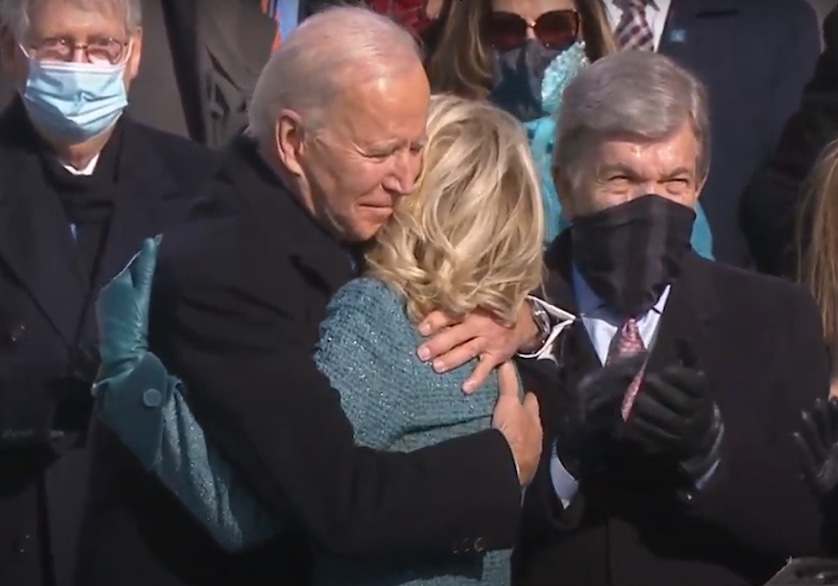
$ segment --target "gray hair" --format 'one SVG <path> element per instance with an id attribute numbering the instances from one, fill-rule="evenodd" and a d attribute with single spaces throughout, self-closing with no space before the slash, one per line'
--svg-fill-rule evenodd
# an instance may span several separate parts
<path id="1" fill-rule="evenodd" d="M 571 176 L 578 166 L 579 160 L 592 146 L 613 138 L 626 137 L 654 141 L 665 138 L 689 121 L 699 143 L 697 167 L 698 178 L 706 177 L 710 163 L 710 130 L 707 92 L 702 83 L 694 76 L 663 55 L 644 51 L 624 51 L 600 59 L 584 70 L 569 84 L 563 94 L 560 119 L 554 151 L 554 164 Z"/>
<path id="2" fill-rule="evenodd" d="M 71 4 L 82 9 L 103 14 L 107 13 L 124 12 L 125 16 L 125 25 L 126 31 L 132 31 L 142 24 L 141 0 L 70 0 Z M 2 0 L 0 7 L 0 22 L 11 30 L 15 37 L 19 39 L 28 31 L 30 24 L 29 14 L 32 9 L 49 2 L 52 0 Z"/>
<path id="3" fill-rule="evenodd" d="M 273 140 L 277 118 L 281 110 L 290 109 L 306 117 L 306 125 L 316 129 L 323 124 L 325 112 L 346 89 L 370 79 L 385 77 L 393 78 L 403 75 L 413 61 L 421 67 L 421 51 L 413 36 L 390 19 L 365 8 L 344 6 L 329 8 L 306 19 L 280 46 L 265 66 L 255 86 L 248 112 L 249 124 L 247 133 L 260 142 Z"/>

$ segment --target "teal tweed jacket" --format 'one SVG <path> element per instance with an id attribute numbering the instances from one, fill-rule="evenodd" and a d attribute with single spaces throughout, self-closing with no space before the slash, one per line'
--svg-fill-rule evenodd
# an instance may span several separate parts
<path id="1" fill-rule="evenodd" d="M 438 374 L 415 355 L 421 339 L 406 314 L 402 299 L 380 281 L 362 277 L 349 283 L 334 296 L 321 327 L 321 338 L 315 354 L 316 363 L 340 393 L 342 406 L 353 424 L 357 444 L 386 451 L 409 451 L 488 428 L 499 389 L 495 374 L 479 392 L 467 397 L 460 388 L 475 365 L 469 364 L 446 374 Z M 222 546 L 237 552 L 264 541 L 281 530 L 244 486 L 238 482 L 233 467 L 214 449 L 184 400 L 182 382 L 169 373 L 153 353 L 147 353 L 129 375 L 97 382 L 96 416 L 113 430 L 148 470 L 164 483 Z M 315 567 L 315 583 L 321 585 L 504 585 L 510 582 L 510 551 L 493 551 L 441 559 L 355 560 L 319 553 Z"/>

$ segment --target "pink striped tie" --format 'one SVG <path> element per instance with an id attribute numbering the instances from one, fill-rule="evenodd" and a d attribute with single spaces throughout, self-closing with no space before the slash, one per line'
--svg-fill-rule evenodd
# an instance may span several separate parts
<path id="1" fill-rule="evenodd" d="M 629 318 L 617 331 L 612 340 L 606 360 L 606 367 L 618 359 L 628 357 L 646 351 L 637 323 L 634 318 Z M 645 364 L 629 385 L 622 406 L 622 419 L 627 420 L 640 386 L 645 368 Z"/>
<path id="2" fill-rule="evenodd" d="M 622 16 L 614 31 L 615 38 L 622 49 L 629 50 L 654 51 L 654 36 L 650 25 L 646 17 L 646 7 L 649 0 L 623 0 L 619 4 L 623 11 Z"/>

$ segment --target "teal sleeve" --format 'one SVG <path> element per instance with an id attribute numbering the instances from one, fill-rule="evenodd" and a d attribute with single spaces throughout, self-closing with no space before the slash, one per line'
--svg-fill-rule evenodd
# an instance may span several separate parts
<path id="1" fill-rule="evenodd" d="M 98 382 L 94 387 L 97 417 L 114 432 L 150 473 L 154 474 L 201 523 L 219 545 L 230 551 L 239 551 L 267 540 L 278 533 L 279 527 L 246 487 L 237 482 L 234 469 L 209 442 L 185 400 L 181 381 L 170 375 L 154 353 L 146 353 L 137 366 L 125 374 Z"/>
<path id="2" fill-rule="evenodd" d="M 333 388 L 340 392 L 341 406 L 353 425 L 356 443 L 370 448 L 387 450 L 403 432 L 406 421 L 404 414 L 410 403 L 407 393 L 412 393 L 417 382 L 411 375 L 412 368 L 396 366 L 399 356 L 410 357 L 416 351 L 401 304 L 383 285 L 367 280 L 360 280 L 352 283 L 339 292 L 330 303 L 327 317 L 322 324 L 320 340 L 315 356 L 318 367 L 330 380 Z"/>

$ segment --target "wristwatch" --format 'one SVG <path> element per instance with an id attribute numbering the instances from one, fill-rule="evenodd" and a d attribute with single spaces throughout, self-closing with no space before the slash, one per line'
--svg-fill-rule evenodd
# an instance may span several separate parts
<path id="1" fill-rule="evenodd" d="M 539 334 L 539 346 L 543 346 L 546 342 L 552 330 L 553 325 L 549 314 L 538 302 L 531 298 L 526 299 L 529 304 L 534 322 L 538 328 Z"/>

